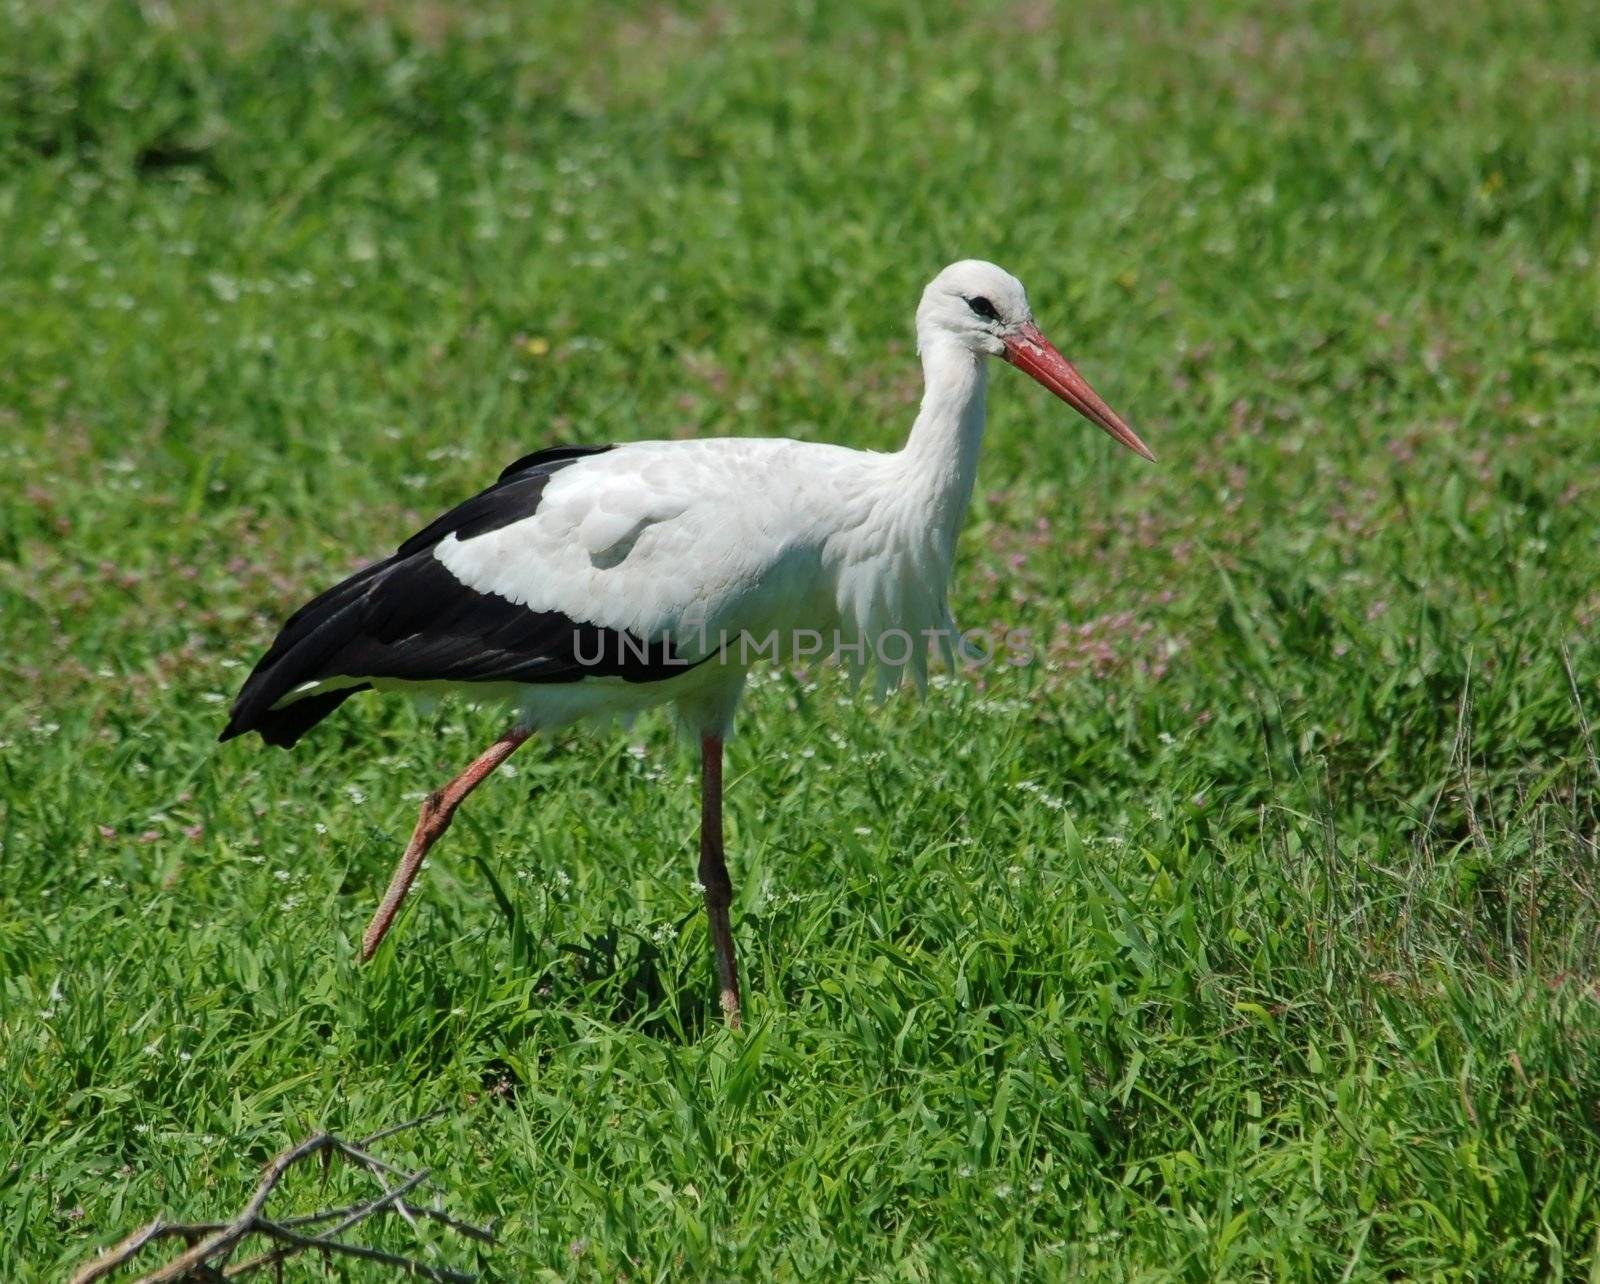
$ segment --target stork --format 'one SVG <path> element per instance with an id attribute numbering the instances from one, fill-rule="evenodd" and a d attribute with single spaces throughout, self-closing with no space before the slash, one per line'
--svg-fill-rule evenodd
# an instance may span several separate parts
<path id="1" fill-rule="evenodd" d="M 759 657 L 787 661 L 828 637 L 857 673 L 873 666 L 880 695 L 898 686 L 907 672 L 923 684 L 931 638 L 949 660 L 957 637 L 946 599 L 957 539 L 974 483 L 984 426 L 987 360 L 997 356 L 1024 371 L 1120 443 L 1151 461 L 1154 455 L 1039 331 L 1020 281 L 991 263 L 969 259 L 947 266 L 924 289 L 915 319 L 926 390 L 906 444 L 892 453 L 780 438 L 733 438 L 545 448 L 515 461 L 489 487 L 444 514 L 378 561 L 310 600 L 290 617 L 242 687 L 221 740 L 255 730 L 267 744 L 289 747 L 353 695 L 369 689 L 434 696 L 452 690 L 509 707 L 510 728 L 456 777 L 430 795 L 362 941 L 363 961 L 378 949 L 427 854 L 468 794 L 534 734 L 669 704 L 699 745 L 702 762 L 699 866 L 723 1012 L 730 1027 L 740 1023 L 740 988 L 729 910 L 733 893 L 723 845 L 723 754 L 749 668 Z"/>

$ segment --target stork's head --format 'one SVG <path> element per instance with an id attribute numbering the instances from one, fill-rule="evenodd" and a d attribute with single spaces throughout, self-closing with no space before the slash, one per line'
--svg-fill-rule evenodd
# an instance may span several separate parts
<path id="1" fill-rule="evenodd" d="M 994 264 L 980 260 L 961 260 L 943 269 L 924 290 L 917 312 L 918 345 L 925 353 L 933 344 L 952 341 L 979 356 L 997 356 L 1018 367 L 1124 445 L 1151 461 L 1154 454 L 1043 335 L 1033 318 L 1022 282 Z"/>

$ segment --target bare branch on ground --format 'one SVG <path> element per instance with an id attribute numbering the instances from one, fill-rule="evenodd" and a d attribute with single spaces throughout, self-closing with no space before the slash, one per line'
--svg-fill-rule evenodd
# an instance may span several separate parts
<path id="1" fill-rule="evenodd" d="M 393 1267 L 402 1273 L 441 1284 L 471 1284 L 476 1275 L 339 1238 L 353 1228 L 392 1211 L 415 1227 L 419 1218 L 428 1218 L 455 1233 L 484 1244 L 494 1243 L 493 1230 L 460 1221 L 439 1208 L 412 1202 L 410 1196 L 428 1183 L 428 1169 L 408 1173 L 370 1153 L 369 1148 L 376 1142 L 439 1117 L 440 1111 L 381 1130 L 354 1143 L 322 1131 L 283 1150 L 268 1163 L 252 1197 L 231 1220 L 183 1223 L 159 1217 L 129 1235 L 77 1270 L 70 1284 L 93 1284 L 127 1265 L 146 1248 L 162 1240 L 181 1239 L 189 1246 L 178 1256 L 136 1280 L 133 1284 L 174 1284 L 179 1281 L 217 1281 L 238 1279 L 266 1268 L 279 1268 L 286 1259 L 306 1252 L 363 1259 Z M 267 1216 L 266 1203 L 292 1167 L 319 1156 L 325 1165 L 336 1154 L 374 1178 L 380 1193 L 367 1200 L 313 1213 L 274 1218 Z M 230 1259 L 251 1236 L 272 1241 L 272 1248 L 237 1263 Z"/>

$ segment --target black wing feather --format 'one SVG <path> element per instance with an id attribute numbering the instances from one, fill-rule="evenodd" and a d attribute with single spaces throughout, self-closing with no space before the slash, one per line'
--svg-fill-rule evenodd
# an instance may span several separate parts
<path id="1" fill-rule="evenodd" d="M 558 612 L 535 611 L 494 594 L 477 592 L 458 581 L 434 555 L 434 547 L 450 533 L 464 539 L 503 527 L 536 513 L 549 476 L 579 459 L 612 447 L 558 447 L 523 457 L 504 470 L 495 484 L 457 506 L 403 543 L 394 555 L 365 568 L 314 598 L 290 616 L 237 695 L 222 741 L 255 729 L 267 743 L 288 746 L 372 679 L 472 682 L 574 682 L 590 676 L 618 676 L 633 682 L 657 681 L 685 671 L 666 641 L 647 645 L 631 635 L 574 620 Z M 338 677 L 357 679 L 351 687 L 318 693 L 274 707 L 301 684 Z"/>

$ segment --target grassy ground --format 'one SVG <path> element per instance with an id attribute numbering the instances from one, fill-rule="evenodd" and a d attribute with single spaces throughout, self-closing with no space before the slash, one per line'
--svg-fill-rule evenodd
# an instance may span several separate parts
<path id="1" fill-rule="evenodd" d="M 0 621 L 0 1278 L 48 1278 L 159 1210 L 199 1219 L 237 1208 L 268 1155 L 322 1123 L 358 1134 L 441 1105 L 450 1115 L 393 1151 L 433 1167 L 456 1213 L 501 1224 L 490 1279 L 1595 1278 L 1600 1272 L 1600 762 L 1600 475 L 1599 10 L 1480 1 L 920 6 L 826 0 L 767 18 L 740 7 L 446 6 L 0 6 Z M 500 730 L 490 713 L 355 702 L 292 754 L 214 742 L 226 700 L 286 610 L 540 444 L 745 432 L 897 445 L 918 393 L 908 320 L 922 282 L 959 255 L 991 256 L 1024 277 L 1044 326 L 1162 455 L 1146 467 L 1010 372 L 996 371 L 987 457 L 954 597 L 964 623 L 1032 629 L 1041 657 L 871 709 L 827 674 L 757 684 L 732 758 L 730 820 L 750 1023 L 732 1036 L 715 1022 L 708 945 L 694 890 L 692 765 L 664 729 L 533 746 L 468 804 L 383 957 L 361 968 L 352 953 L 421 793 Z M 332 1197 L 307 1179 L 285 1194 L 307 1207 Z"/>

